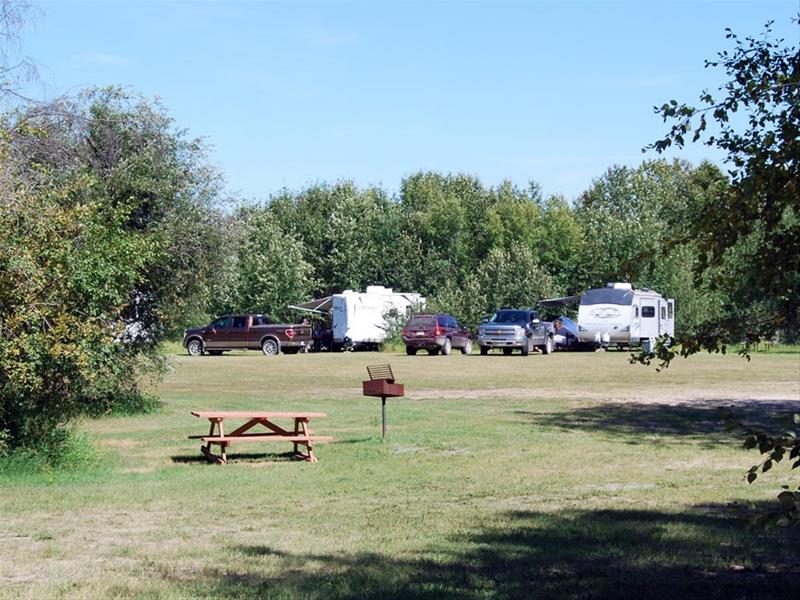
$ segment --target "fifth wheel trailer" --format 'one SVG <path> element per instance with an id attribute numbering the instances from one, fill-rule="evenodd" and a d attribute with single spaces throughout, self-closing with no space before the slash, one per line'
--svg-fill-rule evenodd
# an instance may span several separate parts
<path id="1" fill-rule="evenodd" d="M 417 293 L 403 293 L 381 286 L 368 286 L 363 293 L 347 290 L 341 293 L 290 306 L 291 308 L 324 316 L 330 320 L 334 349 L 363 348 L 377 349 L 378 345 L 387 338 L 389 327 L 385 317 L 393 313 L 404 319 L 409 318 L 415 309 L 425 307 L 425 298 Z"/>

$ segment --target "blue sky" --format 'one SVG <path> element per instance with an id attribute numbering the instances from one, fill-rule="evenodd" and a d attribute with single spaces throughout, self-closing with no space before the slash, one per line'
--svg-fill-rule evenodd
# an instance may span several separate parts
<path id="1" fill-rule="evenodd" d="M 395 192 L 403 177 L 419 170 L 471 173 L 493 186 L 506 178 L 523 187 L 531 180 L 541 183 L 545 193 L 576 197 L 612 164 L 634 165 L 654 153 L 642 155 L 641 148 L 664 133 L 664 126 L 651 108 L 672 98 L 694 102 L 702 89 L 718 85 L 721 74 L 702 65 L 726 47 L 725 26 L 743 35 L 759 33 L 767 20 L 776 20 L 775 31 L 797 46 L 798 26 L 790 20 L 800 9 L 798 0 L 778 2 L 626 2 L 430 3 L 38 2 L 42 14 L 24 34 L 24 52 L 39 64 L 38 96 L 73 92 L 90 85 L 121 84 L 162 100 L 179 126 L 208 141 L 213 162 L 224 172 L 230 190 L 257 201 L 284 187 L 296 189 L 317 181 L 354 180 L 361 185 L 376 184 Z M 680 154 L 689 160 L 720 159 L 698 144 Z"/>

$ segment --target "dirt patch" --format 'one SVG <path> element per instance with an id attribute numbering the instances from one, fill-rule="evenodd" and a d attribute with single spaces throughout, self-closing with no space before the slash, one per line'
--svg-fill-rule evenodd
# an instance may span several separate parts
<path id="1" fill-rule="evenodd" d="M 760 401 L 779 404 L 784 406 L 800 402 L 800 384 L 791 382 L 781 382 L 770 386 L 770 390 L 703 389 L 689 388 L 685 389 L 669 388 L 641 390 L 628 390 L 580 391 L 540 390 L 528 388 L 506 388 L 467 390 L 423 390 L 410 393 L 407 398 L 413 400 L 461 400 L 512 399 L 527 400 L 536 399 L 559 400 L 580 400 L 592 403 L 613 401 L 617 403 L 660 404 L 677 405 L 701 402 L 712 403 L 716 406 L 743 401 Z"/>

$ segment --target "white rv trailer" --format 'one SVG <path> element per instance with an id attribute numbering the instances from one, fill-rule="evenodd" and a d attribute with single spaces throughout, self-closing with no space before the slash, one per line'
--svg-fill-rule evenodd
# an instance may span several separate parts
<path id="1" fill-rule="evenodd" d="M 633 289 L 630 283 L 608 283 L 606 287 L 589 290 L 580 295 L 580 301 L 578 313 L 578 335 L 581 343 L 604 347 L 611 345 L 637 346 L 665 334 L 674 335 L 675 313 L 675 303 L 673 299 L 667 299 L 651 289 Z"/>
<path id="2" fill-rule="evenodd" d="M 404 319 L 410 317 L 413 309 L 424 307 L 426 299 L 418 293 L 400 293 L 381 286 L 368 286 L 364 293 L 346 290 L 341 293 L 295 305 L 288 307 L 330 317 L 334 348 L 377 348 L 378 344 L 386 339 L 388 326 L 385 316 L 393 312 Z"/>

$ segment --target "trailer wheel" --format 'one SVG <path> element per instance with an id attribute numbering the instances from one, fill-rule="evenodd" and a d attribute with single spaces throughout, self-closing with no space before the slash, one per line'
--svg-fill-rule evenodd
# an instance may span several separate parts
<path id="1" fill-rule="evenodd" d="M 471 340 L 467 340 L 463 347 L 461 349 L 461 353 L 465 355 L 470 355 L 472 352 L 472 344 Z"/>

